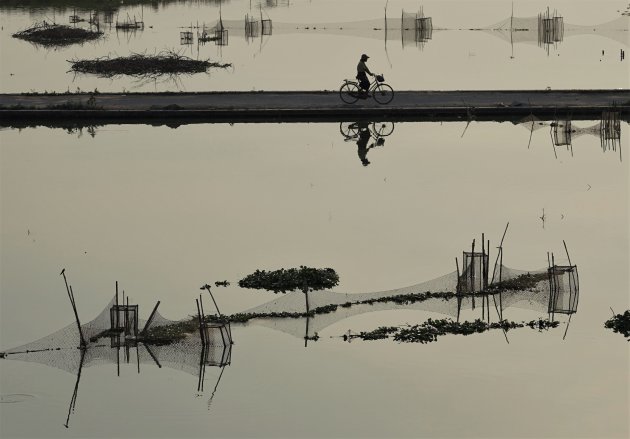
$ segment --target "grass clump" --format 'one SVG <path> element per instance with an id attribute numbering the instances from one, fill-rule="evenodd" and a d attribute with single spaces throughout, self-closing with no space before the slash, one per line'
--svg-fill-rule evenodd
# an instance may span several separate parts
<path id="1" fill-rule="evenodd" d="M 630 310 L 626 310 L 623 314 L 616 314 L 610 319 L 605 322 L 604 325 L 606 328 L 611 329 L 616 333 L 622 334 L 630 343 Z"/>
<path id="2" fill-rule="evenodd" d="M 109 78 L 121 75 L 152 78 L 167 75 L 204 73 L 212 67 L 223 68 L 231 67 L 229 63 L 224 64 L 202 60 L 196 60 L 171 51 L 159 53 L 155 55 L 135 54 L 125 57 L 103 57 L 90 60 L 71 60 L 71 70 L 78 73 L 91 74 Z"/>
<path id="3" fill-rule="evenodd" d="M 45 22 L 37 23 L 29 28 L 13 34 L 12 37 L 21 39 L 45 46 L 64 46 L 94 40 L 100 38 L 104 32 L 56 24 L 50 24 Z"/>

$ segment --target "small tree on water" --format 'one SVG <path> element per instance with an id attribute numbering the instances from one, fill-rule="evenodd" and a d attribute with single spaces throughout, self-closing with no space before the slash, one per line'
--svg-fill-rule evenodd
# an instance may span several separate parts
<path id="1" fill-rule="evenodd" d="M 305 295 L 307 315 L 310 311 L 309 297 L 308 294 L 311 291 L 318 291 L 331 288 L 337 286 L 339 282 L 339 277 L 335 271 L 331 268 L 318 269 L 304 266 L 297 268 L 281 269 L 273 271 L 257 270 L 239 281 L 239 286 L 243 288 L 262 289 L 279 293 L 298 290 L 302 291 Z"/>

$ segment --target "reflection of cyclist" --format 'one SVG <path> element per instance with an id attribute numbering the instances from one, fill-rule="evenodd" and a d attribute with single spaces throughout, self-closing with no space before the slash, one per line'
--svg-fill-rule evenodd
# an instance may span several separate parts
<path id="1" fill-rule="evenodd" d="M 369 147 L 367 144 L 371 138 L 371 134 L 369 130 L 369 124 L 366 122 L 357 122 L 357 126 L 359 130 L 357 143 L 358 149 L 358 155 L 363 165 L 366 166 L 370 164 L 367 157 L 368 150 L 374 146 L 372 143 Z"/>
<path id="2" fill-rule="evenodd" d="M 370 57 L 363 53 L 357 66 L 357 73 L 356 78 L 359 82 L 361 88 L 364 93 L 368 93 L 367 92 L 370 86 L 370 82 L 367 75 L 375 76 L 369 69 L 366 64 L 366 60 Z"/>

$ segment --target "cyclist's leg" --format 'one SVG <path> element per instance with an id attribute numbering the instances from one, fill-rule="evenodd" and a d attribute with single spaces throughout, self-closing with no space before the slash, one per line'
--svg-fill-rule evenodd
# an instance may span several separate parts
<path id="1" fill-rule="evenodd" d="M 367 74 L 364 72 L 360 72 L 357 76 L 361 90 L 362 93 L 367 94 L 368 90 L 370 86 L 370 82 L 367 77 Z"/>

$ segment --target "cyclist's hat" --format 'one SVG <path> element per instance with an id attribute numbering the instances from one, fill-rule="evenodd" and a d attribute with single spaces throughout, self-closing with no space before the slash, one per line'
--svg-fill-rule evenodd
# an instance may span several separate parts
<path id="1" fill-rule="evenodd" d="M 364 54 L 362 54 L 361 58 L 366 60 L 370 57 L 368 55 Z"/>

